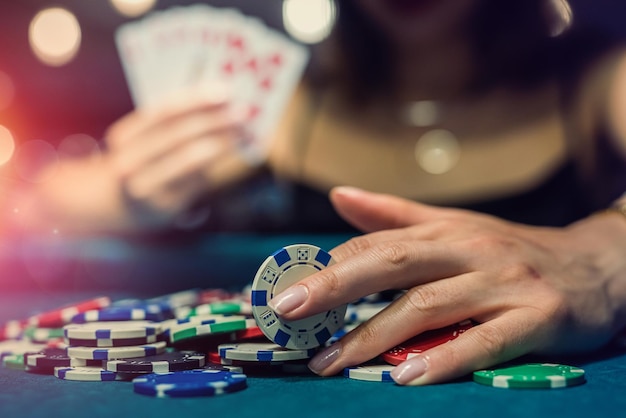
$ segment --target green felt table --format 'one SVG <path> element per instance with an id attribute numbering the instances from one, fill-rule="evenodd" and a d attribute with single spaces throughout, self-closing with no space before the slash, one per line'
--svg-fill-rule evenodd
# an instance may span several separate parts
<path id="1" fill-rule="evenodd" d="M 329 416 L 370 417 L 406 416 L 415 417 L 481 417 L 485 416 L 530 417 L 548 416 L 553 417 L 626 416 L 626 349 L 608 348 L 601 351 L 577 358 L 550 358 L 545 361 L 568 363 L 585 368 L 588 381 L 583 386 L 554 390 L 509 390 L 477 385 L 468 377 L 449 383 L 424 387 L 403 387 L 390 383 L 366 382 L 347 379 L 340 376 L 325 378 L 309 375 L 249 376 L 247 389 L 241 392 L 210 398 L 159 399 L 134 394 L 131 382 L 79 382 L 61 381 L 54 377 L 0 368 L 0 417 L 204 417 L 325 417 Z M 175 290 L 171 284 L 159 283 L 163 276 L 137 277 L 146 271 L 136 269 L 125 279 L 128 285 L 104 286 L 102 281 L 81 281 L 80 271 L 72 273 L 72 285 L 52 280 L 43 283 L 7 261 L 14 256 L 4 252 L 0 265 L 0 322 L 25 317 L 32 313 L 100 294 L 118 298 L 130 296 L 153 296 L 164 290 Z M 205 256 L 205 261 L 223 260 L 220 269 L 201 267 L 197 278 L 182 280 L 180 283 L 206 287 L 226 283 L 230 274 L 234 277 L 244 276 L 278 246 L 305 241 L 304 237 L 240 237 L 202 244 L 198 253 L 187 253 L 194 260 L 186 260 L 174 254 L 170 260 L 174 264 L 188 262 L 195 266 L 202 266 L 195 257 Z M 143 249 L 127 250 L 124 256 L 101 255 L 111 264 L 135 262 L 148 263 L 151 258 L 146 256 Z M 329 247 L 340 241 L 345 237 L 309 237 L 306 241 Z M 164 249 L 159 247 L 154 260 L 163 263 L 159 256 Z M 111 253 L 111 241 L 100 249 Z M 11 266 L 10 280 L 2 267 Z M 237 252 L 247 255 L 244 260 L 236 256 Z M 20 280 L 29 286 L 14 286 Z M 15 275 L 25 275 L 18 280 Z"/>

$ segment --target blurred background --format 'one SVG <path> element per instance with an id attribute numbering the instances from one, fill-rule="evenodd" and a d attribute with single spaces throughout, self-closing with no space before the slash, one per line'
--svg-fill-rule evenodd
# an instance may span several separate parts
<path id="1" fill-rule="evenodd" d="M 114 33 L 120 25 L 141 18 L 152 11 L 199 3 L 195 1 L 167 0 L 0 0 L 0 178 L 17 177 L 19 173 L 11 172 L 14 166 L 44 163 L 62 150 L 95 146 L 111 123 L 131 110 L 133 106 L 115 44 Z M 98 262 L 94 267 L 77 273 L 74 260 L 65 266 L 60 260 L 70 259 L 78 248 L 68 247 L 54 251 L 51 246 L 19 249 L 16 243 L 0 242 L 0 285 L 4 288 L 80 288 L 91 282 L 116 288 L 128 286 L 129 278 L 137 274 L 137 269 L 145 269 L 138 287 L 158 276 L 188 277 L 188 281 L 162 281 L 180 287 L 192 286 L 200 276 L 211 275 L 217 277 L 212 284 L 223 285 L 233 279 L 227 266 L 239 263 L 247 245 L 241 242 L 222 242 L 218 240 L 205 249 L 198 250 L 202 256 L 191 262 L 185 256 L 185 247 L 179 253 L 163 252 L 162 257 L 150 252 L 138 255 L 116 244 L 109 247 L 107 241 L 100 241 L 92 248 L 79 243 L 81 254 Z M 262 19 L 267 25 L 314 49 L 311 62 L 318 59 L 316 47 L 333 27 L 333 0 L 215 0 L 202 2 L 213 6 L 236 8 L 244 14 Z M 622 0 L 570 0 L 574 18 L 580 24 L 598 27 L 626 39 L 626 2 Z M 265 236 L 256 252 L 268 253 L 282 244 Z M 169 271 L 154 260 L 181 258 L 175 271 Z M 38 263 L 21 263 L 19 257 L 9 256 L 3 262 L 2 255 L 29 253 Z M 19 279 L 15 272 L 24 270 L 24 264 L 29 270 L 28 279 Z M 252 257 L 245 269 L 253 272 L 258 261 Z M 133 260 L 132 265 L 121 263 L 126 257 Z M 326 246 L 331 247 L 337 242 L 328 242 Z"/>
<path id="2" fill-rule="evenodd" d="M 0 6 L 0 164 L 9 157 L 9 134 L 16 146 L 30 140 L 43 140 L 57 146 L 68 136 L 80 134 L 99 139 L 109 124 L 133 108 L 114 42 L 114 32 L 118 26 L 153 11 L 180 5 L 194 4 L 199 1 L 163 0 L 26 0 L 12 1 L 2 0 Z M 330 0 L 213 0 L 205 3 L 219 7 L 234 7 L 249 15 L 259 17 L 270 27 L 285 32 L 300 42 L 311 45 L 323 40 L 328 25 L 332 25 L 332 16 L 327 13 L 312 13 L 311 9 L 327 10 Z M 575 20 L 602 27 L 621 36 L 626 36 L 626 2 L 615 0 L 571 0 Z"/>

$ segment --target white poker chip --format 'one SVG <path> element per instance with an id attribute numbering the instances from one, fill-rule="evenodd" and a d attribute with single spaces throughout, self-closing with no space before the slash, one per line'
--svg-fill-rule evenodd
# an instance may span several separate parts
<path id="1" fill-rule="evenodd" d="M 46 344 L 33 343 L 29 341 L 25 340 L 9 340 L 7 341 L 0 342 L 0 358 L 9 355 L 19 355 L 31 352 L 35 353 L 40 351 L 46 347 Z"/>
<path id="2" fill-rule="evenodd" d="M 64 380 L 79 381 L 107 381 L 124 380 L 117 373 L 105 370 L 101 367 L 55 367 L 54 374 L 57 378 Z"/>
<path id="3" fill-rule="evenodd" d="M 372 364 L 374 365 L 364 365 L 352 367 L 348 367 L 344 369 L 343 376 L 351 379 L 367 381 L 388 382 L 394 382 L 390 374 L 395 366 L 386 364 L 380 365 Z"/>
<path id="4" fill-rule="evenodd" d="M 161 341 L 156 343 L 139 346 L 113 347 L 108 348 L 86 347 L 70 347 L 67 349 L 69 357 L 84 359 L 103 360 L 107 360 L 133 358 L 144 357 L 159 354 L 165 351 L 166 346 L 166 342 Z"/>
<path id="5" fill-rule="evenodd" d="M 221 358 L 232 360 L 236 360 L 256 362 L 286 361 L 309 359 L 316 353 L 316 349 L 287 349 L 274 343 L 240 343 L 238 344 L 223 344 L 218 346 L 218 351 Z"/>
<path id="6" fill-rule="evenodd" d="M 64 326 L 64 337 L 70 339 L 86 339 L 90 340 L 107 339 L 120 339 L 139 338 L 161 334 L 162 330 L 160 323 L 147 321 L 105 321 L 101 322 L 92 322 L 81 324 L 72 324 Z"/>
<path id="7" fill-rule="evenodd" d="M 347 305 L 343 305 L 334 309 L 300 320 L 288 321 L 281 318 L 268 306 L 268 302 L 274 297 L 292 285 L 334 263 L 330 254 L 316 246 L 308 244 L 295 244 L 280 249 L 266 259 L 258 270 L 252 284 L 251 298 L 253 315 L 262 331 L 270 340 L 283 347 L 291 349 L 307 349 L 321 346 L 339 329 L 343 326 Z"/>

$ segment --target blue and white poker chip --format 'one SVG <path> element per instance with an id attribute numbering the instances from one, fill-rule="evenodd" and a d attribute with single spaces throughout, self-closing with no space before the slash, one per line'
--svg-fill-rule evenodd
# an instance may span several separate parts
<path id="1" fill-rule="evenodd" d="M 247 388 L 247 379 L 245 374 L 219 370 L 203 369 L 201 370 L 191 370 L 161 374 L 149 374 L 133 379 L 133 387 L 135 392 L 144 395 L 158 397 L 184 397 L 207 396 L 215 396 L 239 391 Z"/>
<path id="2" fill-rule="evenodd" d="M 122 359 L 144 357 L 164 353 L 166 346 L 166 342 L 156 342 L 156 343 L 139 346 L 113 347 L 106 348 L 86 347 L 67 347 L 68 356 L 81 359 L 105 360 Z"/>
<path id="3" fill-rule="evenodd" d="M 344 377 L 357 380 L 383 382 L 395 382 L 391 376 L 390 373 L 396 366 L 385 364 L 377 364 L 367 365 L 368 364 L 345 368 L 343 372 Z"/>
<path id="4" fill-rule="evenodd" d="M 251 298 L 253 315 L 262 331 L 270 340 L 283 347 L 291 349 L 305 349 L 318 347 L 322 345 L 339 329 L 343 326 L 347 304 L 339 307 L 304 319 L 293 321 L 288 321 L 281 318 L 267 305 L 269 301 L 284 290 L 308 276 L 320 271 L 333 263 L 331 255 L 318 247 L 308 244 L 296 244 L 282 248 L 274 253 L 264 261 L 258 270 L 252 284 Z"/>
<path id="5" fill-rule="evenodd" d="M 153 336 L 157 336 L 162 333 L 161 324 L 147 321 L 105 321 L 103 322 L 94 322 L 82 324 L 72 324 L 64 326 L 64 337 L 67 339 L 102 340 L 107 340 L 140 338 L 144 338 Z"/>
<path id="6" fill-rule="evenodd" d="M 218 351 L 221 358 L 231 360 L 237 360 L 253 362 L 289 361 L 296 360 L 301 360 L 310 358 L 318 351 L 315 349 L 287 349 L 271 342 L 263 343 L 250 342 L 248 343 L 222 344 L 218 346 Z"/>
<path id="7" fill-rule="evenodd" d="M 100 367 L 55 367 L 54 371 L 54 375 L 61 380 L 82 381 L 108 381 L 123 380 L 123 377 L 113 372 L 104 370 Z"/>
<path id="8" fill-rule="evenodd" d="M 77 314 L 72 319 L 72 323 L 80 324 L 92 322 L 113 321 L 132 321 L 137 320 L 162 321 L 171 315 L 171 311 L 164 311 L 160 305 L 156 304 L 150 305 L 149 304 L 139 307 L 135 307 L 131 306 L 127 307 L 122 306 L 114 307 L 109 307 L 98 310 L 92 310 Z"/>

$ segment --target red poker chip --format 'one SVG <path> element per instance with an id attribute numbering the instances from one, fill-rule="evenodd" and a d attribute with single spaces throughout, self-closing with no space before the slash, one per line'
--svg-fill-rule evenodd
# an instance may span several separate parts
<path id="1" fill-rule="evenodd" d="M 24 331 L 28 326 L 28 321 L 24 320 L 11 320 L 1 325 L 0 326 L 0 341 L 9 340 L 13 340 L 21 338 Z"/>
<path id="2" fill-rule="evenodd" d="M 245 329 L 246 330 L 235 331 L 235 336 L 234 341 L 246 341 L 260 339 L 267 339 L 267 338 L 262 331 L 257 325 L 256 327 Z"/>
<path id="3" fill-rule="evenodd" d="M 200 292 L 200 304 L 204 304 L 209 303 L 225 301 L 232 299 L 233 295 L 229 292 L 222 289 L 206 289 Z"/>
<path id="4" fill-rule="evenodd" d="M 111 303 L 110 298 L 106 297 L 97 298 L 65 306 L 54 310 L 36 315 L 28 319 L 29 325 L 41 328 L 59 328 L 71 322 L 72 318 L 77 314 L 92 310 L 96 310 L 108 307 Z"/>
<path id="5" fill-rule="evenodd" d="M 388 351 L 381 354 L 382 359 L 388 363 L 393 365 L 397 365 L 418 354 L 455 339 L 467 330 L 473 327 L 473 323 L 468 319 L 457 324 L 434 330 L 427 331 L 404 342 Z"/>

